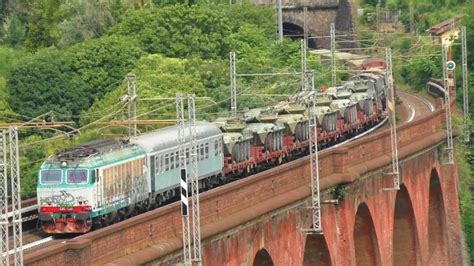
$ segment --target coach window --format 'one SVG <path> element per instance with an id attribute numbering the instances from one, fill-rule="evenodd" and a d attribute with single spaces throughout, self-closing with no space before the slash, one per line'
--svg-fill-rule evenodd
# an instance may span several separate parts
<path id="1" fill-rule="evenodd" d="M 174 153 L 171 153 L 170 156 L 170 167 L 168 168 L 173 169 L 174 169 Z"/>
<path id="2" fill-rule="evenodd" d="M 175 167 L 178 168 L 179 166 L 179 153 L 177 150 L 175 153 Z"/>
<path id="3" fill-rule="evenodd" d="M 214 153 L 216 157 L 218 154 L 218 140 L 215 140 L 214 145 L 215 152 L 214 150 L 215 153 Z"/>
<path id="4" fill-rule="evenodd" d="M 169 169 L 169 155 L 167 154 L 166 153 L 164 161 L 165 171 L 168 171 Z"/>
<path id="5" fill-rule="evenodd" d="M 164 155 L 162 154 L 158 157 L 160 157 L 160 168 L 162 174 L 165 170 L 164 167 Z"/>
<path id="6" fill-rule="evenodd" d="M 209 143 L 206 143 L 205 146 L 205 157 L 206 159 L 209 158 Z"/>
<path id="7" fill-rule="evenodd" d="M 160 157 L 161 156 L 157 155 L 155 157 L 155 175 L 158 175 L 159 174 L 161 170 L 160 165 Z"/>
<path id="8" fill-rule="evenodd" d="M 219 139 L 219 146 L 218 151 L 219 149 L 219 154 L 222 154 L 222 139 Z"/>
<path id="9" fill-rule="evenodd" d="M 204 144 L 201 144 L 200 147 L 200 160 L 203 160 L 204 158 Z"/>

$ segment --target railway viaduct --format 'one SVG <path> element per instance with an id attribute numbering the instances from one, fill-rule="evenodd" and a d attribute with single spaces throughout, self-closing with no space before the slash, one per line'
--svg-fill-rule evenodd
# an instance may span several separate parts
<path id="1" fill-rule="evenodd" d="M 339 36 L 353 32 L 353 16 L 357 13 L 352 0 L 281 0 L 282 4 L 283 28 L 284 35 L 296 38 L 302 38 L 304 33 L 305 23 L 308 36 L 319 38 L 310 39 L 307 45 L 311 48 L 329 48 L 330 44 L 330 38 L 324 36 L 330 36 L 330 24 L 335 22 L 335 29 Z M 275 7 L 275 0 L 251 0 L 252 3 L 261 6 Z M 342 48 L 351 48 L 351 44 L 347 42 L 342 42 L 342 37 L 338 37 L 340 42 L 338 45 Z M 306 16 L 304 13 L 306 7 Z"/>
<path id="2" fill-rule="evenodd" d="M 398 126 L 399 154 L 402 183 L 400 190 L 385 190 L 393 185 L 393 176 L 389 175 L 391 159 L 390 130 L 385 128 L 339 147 L 324 150 L 320 154 L 320 175 L 323 200 L 339 199 L 338 204 L 326 204 L 322 206 L 322 226 L 324 235 L 307 235 L 300 230 L 311 226 L 309 158 L 305 157 L 209 191 L 201 194 L 201 228 L 204 265 L 399 265 L 403 262 L 407 265 L 462 265 L 462 247 L 457 188 L 458 184 L 456 166 L 443 164 L 445 136 L 443 127 L 445 116 L 443 109 L 439 109 Z M 25 254 L 25 264 L 46 265 L 87 265 L 91 264 L 126 265 L 140 264 L 173 265 L 182 259 L 182 248 L 180 207 L 177 202 L 97 231 L 68 240 L 59 240 L 47 246 L 29 251 Z"/>

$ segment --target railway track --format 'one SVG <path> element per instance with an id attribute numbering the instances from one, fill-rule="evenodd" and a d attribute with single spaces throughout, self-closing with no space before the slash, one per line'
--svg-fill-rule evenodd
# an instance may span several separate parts
<path id="1" fill-rule="evenodd" d="M 413 94 L 408 93 L 400 90 L 398 90 L 397 93 L 409 110 L 410 112 L 408 119 L 406 122 L 410 122 L 420 118 L 429 113 L 434 112 L 435 108 L 433 104 L 431 102 L 424 98 L 420 96 Z"/>

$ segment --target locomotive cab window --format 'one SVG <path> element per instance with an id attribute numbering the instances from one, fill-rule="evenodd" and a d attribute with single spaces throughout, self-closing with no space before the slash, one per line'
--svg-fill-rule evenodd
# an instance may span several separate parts
<path id="1" fill-rule="evenodd" d="M 41 177 L 40 175 L 41 181 L 40 179 L 41 184 L 49 184 L 47 185 L 60 184 L 61 182 L 61 170 L 41 170 Z"/>
<path id="2" fill-rule="evenodd" d="M 67 183 L 70 184 L 83 184 L 87 183 L 88 170 L 86 169 L 76 169 L 72 170 L 67 170 Z"/>

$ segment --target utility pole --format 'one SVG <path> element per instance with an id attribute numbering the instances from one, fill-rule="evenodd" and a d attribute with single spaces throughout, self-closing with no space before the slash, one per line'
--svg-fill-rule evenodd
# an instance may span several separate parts
<path id="1" fill-rule="evenodd" d="M 7 134 L 7 130 L 1 130 L 0 133 L 0 228 L 0 238 L 0 265 L 9 266 L 9 255 L 4 256 L 1 254 L 6 254 L 9 250 L 9 234 L 8 229 L 9 225 L 8 218 L 8 212 L 7 208 L 8 204 L 8 187 L 7 154 L 6 148 Z"/>
<path id="2" fill-rule="evenodd" d="M 381 0 L 378 0 L 377 4 L 376 5 L 376 31 L 378 32 L 380 29 L 380 22 L 381 4 Z"/>
<path id="3" fill-rule="evenodd" d="M 331 23 L 330 35 L 331 41 L 331 68 L 332 86 L 335 87 L 336 85 L 336 61 L 335 52 L 336 48 L 335 31 L 335 24 L 333 23 Z"/>
<path id="4" fill-rule="evenodd" d="M 300 46 L 301 54 L 300 62 L 301 66 L 301 90 L 303 91 L 307 90 L 307 86 L 306 75 L 307 75 L 306 70 L 307 65 L 306 64 L 306 55 L 307 57 L 306 48 L 306 42 L 302 38 Z"/>
<path id="5" fill-rule="evenodd" d="M 191 140 L 190 143 L 190 159 L 192 187 L 192 197 L 193 225 L 193 253 L 194 257 L 193 261 L 199 266 L 202 265 L 201 248 L 200 216 L 199 191 L 199 185 L 198 160 L 197 156 L 198 152 L 196 144 L 196 137 L 197 135 L 195 125 L 195 102 L 194 95 L 188 95 L 188 126 Z"/>
<path id="6" fill-rule="evenodd" d="M 187 180 L 186 157 L 186 145 L 184 118 L 184 107 L 183 98 L 181 94 L 176 94 L 176 117 L 178 126 L 179 154 L 180 176 L 181 207 L 183 235 L 183 261 L 184 265 L 192 265 L 191 248 L 189 224 L 188 184 Z"/>
<path id="7" fill-rule="evenodd" d="M 394 176 L 394 183 L 393 187 L 388 190 L 400 190 L 400 176 L 399 172 L 398 151 L 398 144 L 396 126 L 396 115 L 394 85 L 392 69 L 392 63 L 391 48 L 385 48 L 386 58 L 386 64 L 387 94 L 387 104 L 389 112 L 390 130 L 391 139 L 392 159 L 392 171 L 390 174 Z"/>
<path id="8" fill-rule="evenodd" d="M 235 52 L 230 52 L 229 61 L 230 85 L 231 113 L 232 117 L 236 117 L 237 115 L 237 98 L 236 100 L 237 95 L 236 90 L 237 90 L 236 85 L 236 59 Z"/>
<path id="9" fill-rule="evenodd" d="M 311 81 L 311 91 L 313 92 L 313 96 L 307 104 L 308 111 L 309 117 L 309 148 L 310 152 L 311 172 L 311 195 L 312 223 L 312 228 L 308 229 L 303 229 L 303 232 L 310 234 L 322 234 L 321 213 L 320 188 L 319 185 L 319 171 L 317 133 L 317 124 L 315 111 L 316 103 L 316 91 L 314 87 L 314 73 L 313 71 L 305 73 L 308 75 L 306 80 Z"/>
<path id="10" fill-rule="evenodd" d="M 452 131 L 451 111 L 450 98 L 450 91 L 448 79 L 447 60 L 447 52 L 446 45 L 442 41 L 441 47 L 442 45 L 442 59 L 443 79 L 444 83 L 443 83 L 445 91 L 445 95 L 444 99 L 445 103 L 446 120 L 447 140 L 448 164 L 454 164 L 454 151 Z"/>
<path id="11" fill-rule="evenodd" d="M 282 13 L 282 5 L 281 0 L 276 0 L 277 10 L 277 19 L 278 35 L 278 39 L 281 43 L 283 40 L 283 30 Z"/>
<path id="12" fill-rule="evenodd" d="M 19 156 L 18 135 L 18 128 L 14 126 L 9 128 L 10 163 L 9 163 L 11 172 L 10 173 L 11 185 L 12 211 L 13 233 L 14 255 L 14 261 L 15 265 L 23 265 L 23 253 L 22 230 L 21 205 L 21 197 L 20 193 L 21 189 L 20 182 Z"/>
<path id="13" fill-rule="evenodd" d="M 462 75 L 463 97 L 463 102 L 464 124 L 464 134 L 465 142 L 470 142 L 470 118 L 469 107 L 468 86 L 468 82 L 467 59 L 467 50 L 466 31 L 466 27 L 462 25 L 461 29 L 462 45 Z"/>
<path id="14" fill-rule="evenodd" d="M 413 2 L 414 1 L 410 0 L 409 5 L 409 12 L 410 34 L 415 34 L 415 28 L 414 15 L 414 11 Z"/>
<path id="15" fill-rule="evenodd" d="M 137 126 L 134 122 L 136 119 L 136 99 L 137 97 L 136 92 L 136 88 L 135 75 L 131 74 L 127 74 L 127 85 L 128 93 L 127 97 L 128 103 L 128 114 L 129 126 L 128 124 L 129 132 L 129 136 L 136 136 L 137 134 Z"/>
<path id="16" fill-rule="evenodd" d="M 305 43 L 305 47 L 308 47 L 308 36 L 307 19 L 307 7 L 305 6 L 303 10 L 303 32 L 304 30 L 303 36 Z"/>

